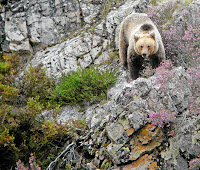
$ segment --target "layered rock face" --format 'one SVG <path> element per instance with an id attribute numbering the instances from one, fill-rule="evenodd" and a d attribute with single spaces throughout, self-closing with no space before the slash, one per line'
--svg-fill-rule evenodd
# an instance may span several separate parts
<path id="1" fill-rule="evenodd" d="M 20 51 L 18 50 L 32 51 L 32 47 L 39 44 L 49 45 L 57 43 L 61 40 L 61 38 L 65 37 L 68 32 L 77 30 L 81 27 L 82 21 L 86 24 L 90 24 L 93 22 L 95 22 L 102 7 L 101 1 L 96 1 L 92 3 L 88 1 L 62 0 L 26 0 L 24 1 L 20 1 L 8 2 L 6 7 L 1 7 L 1 17 L 2 21 L 1 23 L 5 28 L 4 36 L 5 36 L 3 49 L 6 51 Z"/>

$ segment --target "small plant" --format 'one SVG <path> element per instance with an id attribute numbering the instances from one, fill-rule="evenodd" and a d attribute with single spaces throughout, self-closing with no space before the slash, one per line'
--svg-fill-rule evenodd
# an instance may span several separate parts
<path id="1" fill-rule="evenodd" d="M 171 122 L 172 123 L 175 119 L 176 117 L 176 113 L 174 112 L 170 112 L 165 109 L 162 109 L 158 112 L 153 112 L 149 113 L 149 119 L 152 123 L 152 125 L 159 126 L 157 127 L 163 128 L 165 124 L 166 125 L 169 127 Z"/>
<path id="2" fill-rule="evenodd" d="M 199 170 L 200 168 L 200 158 L 199 157 L 191 160 L 190 159 L 189 165 L 189 169 L 192 170 Z"/>
<path id="3" fill-rule="evenodd" d="M 15 88 L 16 87 L 12 87 L 2 84 L 0 81 L 0 100 L 2 103 L 5 102 L 10 102 L 14 100 L 16 100 L 17 97 L 19 92 L 19 89 Z"/>
<path id="4" fill-rule="evenodd" d="M 2 82 L 2 84 L 10 85 L 13 84 L 14 80 L 15 77 L 19 69 L 22 68 L 23 64 L 22 59 L 22 57 L 15 53 L 13 53 L 9 55 L 5 55 L 1 57 L 0 58 L 0 79 Z"/>
<path id="5" fill-rule="evenodd" d="M 0 62 L 0 73 L 3 74 L 9 73 L 8 72 L 10 69 L 10 64 L 7 62 Z"/>
<path id="6" fill-rule="evenodd" d="M 36 164 L 36 162 L 35 158 L 31 153 L 31 157 L 29 157 L 29 160 L 30 168 L 25 167 L 24 165 L 25 164 L 20 161 L 22 160 L 20 160 L 16 163 L 17 165 L 16 170 L 30 170 L 28 169 L 33 170 L 41 170 L 41 166 L 40 168 L 39 165 Z"/>
<path id="7" fill-rule="evenodd" d="M 53 93 L 55 86 L 55 82 L 53 79 L 46 76 L 45 71 L 44 69 L 41 69 L 41 66 L 35 67 L 30 66 L 29 70 L 26 72 L 20 85 L 20 89 L 22 94 L 24 94 L 26 98 L 32 97 L 36 97 L 38 96 L 40 101 L 44 104 L 47 104 L 50 99 L 50 98 Z"/>
<path id="8" fill-rule="evenodd" d="M 161 85 L 160 89 L 163 90 L 161 89 L 165 90 L 165 86 L 166 86 L 170 79 L 172 79 L 173 75 L 173 72 L 171 71 L 174 67 L 171 61 L 169 60 L 163 60 L 165 61 L 161 62 L 160 67 L 156 68 L 156 83 L 161 84 Z"/>
<path id="9" fill-rule="evenodd" d="M 102 98 L 106 96 L 107 90 L 114 84 L 117 79 L 116 74 L 115 76 L 116 71 L 112 71 L 108 70 L 106 71 L 102 71 L 97 68 L 93 67 L 88 68 L 83 70 L 79 70 L 70 75 L 62 77 L 60 83 L 57 85 L 56 90 L 57 95 L 58 93 L 57 100 L 59 100 L 65 103 L 73 103 L 71 104 L 82 103 L 84 100 L 89 101 L 94 101 L 99 99 L 97 98 Z"/>

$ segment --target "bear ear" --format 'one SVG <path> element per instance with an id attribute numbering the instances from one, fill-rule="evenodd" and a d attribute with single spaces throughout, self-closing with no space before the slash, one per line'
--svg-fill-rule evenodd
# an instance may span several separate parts
<path id="1" fill-rule="evenodd" d="M 134 37 L 136 43 L 140 37 L 140 35 L 139 34 L 135 34 Z"/>
<path id="2" fill-rule="evenodd" d="M 151 32 L 153 33 L 150 33 L 151 39 L 152 37 L 155 41 L 155 32 Z"/>

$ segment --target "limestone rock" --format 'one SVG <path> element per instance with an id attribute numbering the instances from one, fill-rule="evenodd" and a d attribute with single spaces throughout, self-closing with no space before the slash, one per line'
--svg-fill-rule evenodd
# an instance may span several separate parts
<path id="1" fill-rule="evenodd" d="M 116 143 L 126 143 L 128 139 L 128 138 L 127 134 L 126 134 L 124 129 L 122 125 L 118 123 L 115 123 L 111 124 L 112 125 L 106 127 L 106 128 L 108 135 L 109 138 Z"/>
<path id="2" fill-rule="evenodd" d="M 128 161 L 128 159 L 130 151 L 128 147 L 123 147 L 123 145 L 121 144 L 112 144 L 111 142 L 111 144 L 107 146 L 107 151 L 112 158 L 113 158 L 114 163 L 118 164 L 123 163 Z"/>
<path id="3" fill-rule="evenodd" d="M 52 120 L 53 122 L 54 118 L 56 120 L 58 124 L 64 124 L 70 122 L 71 120 L 75 120 L 82 119 L 82 118 L 84 114 L 81 112 L 79 110 L 77 106 L 67 106 L 63 107 L 60 113 L 55 115 L 54 111 L 52 110 L 48 111 L 44 111 L 42 114 L 43 117 L 47 120 Z"/>

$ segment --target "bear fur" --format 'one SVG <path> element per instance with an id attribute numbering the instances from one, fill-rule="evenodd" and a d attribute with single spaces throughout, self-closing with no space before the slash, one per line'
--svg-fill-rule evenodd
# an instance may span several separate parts
<path id="1" fill-rule="evenodd" d="M 140 69 L 141 69 L 145 61 L 149 60 L 152 67 L 153 68 L 155 68 L 159 66 L 160 62 L 164 59 L 165 59 L 165 52 L 161 36 L 156 26 L 155 25 L 147 15 L 143 13 L 132 13 L 132 14 L 128 16 L 123 20 L 120 31 L 119 36 L 119 52 L 120 58 L 124 68 L 129 69 L 130 71 L 131 78 L 134 80 L 138 78 Z"/>

